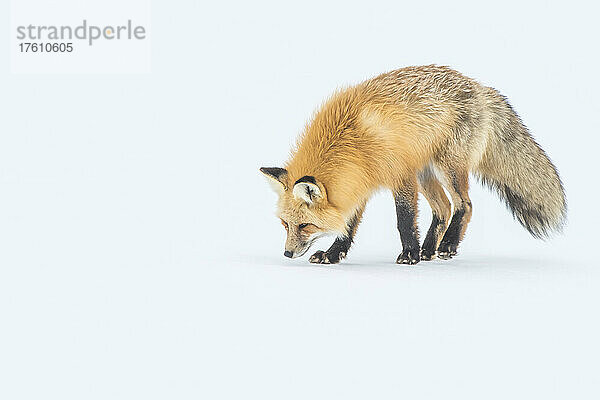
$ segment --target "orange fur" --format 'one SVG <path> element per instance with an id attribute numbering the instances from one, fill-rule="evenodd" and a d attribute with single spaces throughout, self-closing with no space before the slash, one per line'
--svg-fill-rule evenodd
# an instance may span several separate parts
<path id="1" fill-rule="evenodd" d="M 380 188 L 398 189 L 406 179 L 412 179 L 429 161 L 435 152 L 451 134 L 457 115 L 452 104 L 441 99 L 414 95 L 416 89 L 427 84 L 419 82 L 420 73 L 448 71 L 444 68 L 429 66 L 387 73 L 353 87 L 339 91 L 328 100 L 314 116 L 299 140 L 291 158 L 285 167 L 288 171 L 288 181 L 292 183 L 306 175 L 314 176 L 326 189 L 329 206 L 335 208 L 345 221 L 360 203 L 366 201 L 374 191 Z M 407 73 L 407 78 L 405 85 L 399 85 L 397 75 Z"/>
<path id="2" fill-rule="evenodd" d="M 430 246 L 437 246 L 447 225 L 450 211 L 442 185 L 447 189 L 453 200 L 455 216 L 445 236 L 452 236 L 452 243 L 441 243 L 445 254 L 455 253 L 457 242 L 463 235 L 471 215 L 471 205 L 468 195 L 468 176 L 471 171 L 497 191 L 509 206 L 518 220 L 535 236 L 542 236 L 561 225 L 566 212 L 564 194 L 557 172 L 543 151 L 531 137 L 519 118 L 501 94 L 447 67 L 431 65 L 395 70 L 334 93 L 321 107 L 306 126 L 281 174 L 264 173 L 280 183 L 275 185 L 279 193 L 278 215 L 290 225 L 286 247 L 303 254 L 312 241 L 293 236 L 291 227 L 307 222 L 315 226 L 314 235 L 325 232 L 334 232 L 351 238 L 358 222 L 365 204 L 374 191 L 384 187 L 404 197 L 399 206 L 409 207 L 416 216 L 416 192 L 421 190 L 431 204 L 438 221 L 430 230 Z M 307 177 L 315 180 L 304 184 L 294 191 L 298 181 Z M 533 172 L 533 169 L 546 176 L 542 183 Z"/>

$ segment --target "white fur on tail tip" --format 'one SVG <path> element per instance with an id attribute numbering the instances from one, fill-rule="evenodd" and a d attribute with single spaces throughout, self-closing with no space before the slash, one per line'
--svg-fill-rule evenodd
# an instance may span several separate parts
<path id="1" fill-rule="evenodd" d="M 300 182 L 294 185 L 293 194 L 295 198 L 304 200 L 307 204 L 311 204 L 317 201 L 321 196 L 321 192 L 318 186 L 312 183 L 308 182 Z"/>

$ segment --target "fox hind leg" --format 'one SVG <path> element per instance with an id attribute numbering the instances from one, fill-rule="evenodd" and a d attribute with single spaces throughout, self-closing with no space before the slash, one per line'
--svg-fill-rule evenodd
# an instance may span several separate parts
<path id="1" fill-rule="evenodd" d="M 432 210 L 432 221 L 421 248 L 421 260 L 427 261 L 435 258 L 437 249 L 444 234 L 451 215 L 451 205 L 441 185 L 430 168 L 426 168 L 418 174 L 418 179 L 421 192 L 428 202 Z"/>
<path id="2" fill-rule="evenodd" d="M 438 247 L 438 257 L 444 259 L 448 259 L 456 255 L 458 246 L 463 237 L 472 214 L 472 205 L 468 193 L 468 172 L 463 171 L 459 172 L 446 172 L 447 183 L 446 188 L 451 195 L 454 208 L 453 216 L 447 229 Z"/>

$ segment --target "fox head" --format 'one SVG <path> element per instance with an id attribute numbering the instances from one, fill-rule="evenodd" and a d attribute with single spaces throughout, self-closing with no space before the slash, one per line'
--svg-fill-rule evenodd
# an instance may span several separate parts
<path id="1" fill-rule="evenodd" d="M 277 167 L 267 168 L 263 167 L 259 170 L 268 177 L 272 187 L 279 196 L 277 210 L 277 214 L 287 233 L 284 253 L 285 257 L 294 258 L 299 257 L 305 254 L 316 239 L 325 235 L 343 232 L 345 225 L 345 221 L 342 215 L 333 205 L 328 202 L 326 187 L 313 176 L 304 176 L 296 180 L 292 180 L 286 169 Z"/>

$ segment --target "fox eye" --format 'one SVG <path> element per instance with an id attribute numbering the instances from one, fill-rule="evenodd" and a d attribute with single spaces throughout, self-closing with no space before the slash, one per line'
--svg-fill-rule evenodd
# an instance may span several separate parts
<path id="1" fill-rule="evenodd" d="M 305 228 L 310 224 L 307 223 L 303 223 L 299 225 L 299 229 L 301 230 Z"/>

